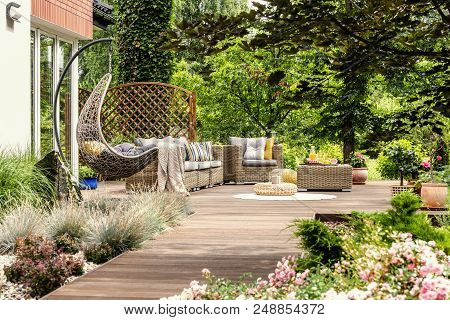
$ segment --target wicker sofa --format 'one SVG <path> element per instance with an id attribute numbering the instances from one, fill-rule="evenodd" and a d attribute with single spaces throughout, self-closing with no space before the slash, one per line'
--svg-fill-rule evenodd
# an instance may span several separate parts
<path id="1" fill-rule="evenodd" d="M 244 151 L 242 146 L 236 145 L 224 145 L 224 168 L 223 166 L 224 173 L 224 182 L 247 183 L 268 182 L 270 178 L 270 174 L 273 169 L 283 168 L 283 154 L 282 145 L 273 145 L 273 151 L 272 160 L 244 160 L 243 155 Z"/>
<path id="2" fill-rule="evenodd" d="M 185 162 L 185 172 L 183 176 L 184 183 L 188 191 L 196 190 L 202 187 L 206 187 L 223 184 L 223 146 L 213 145 L 213 161 L 194 162 L 188 161 Z M 155 161 L 138 173 L 126 178 L 126 191 L 132 191 L 155 188 L 157 184 L 157 173 L 158 163 Z M 181 145 L 180 148 L 184 148 Z"/>

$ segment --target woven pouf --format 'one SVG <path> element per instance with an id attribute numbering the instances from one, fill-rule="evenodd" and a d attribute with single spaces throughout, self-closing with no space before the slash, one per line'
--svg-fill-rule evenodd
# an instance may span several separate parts
<path id="1" fill-rule="evenodd" d="M 273 183 L 257 183 L 254 187 L 254 192 L 258 195 L 277 196 L 281 196 L 286 195 L 284 196 L 294 195 L 297 191 L 297 187 L 295 184 L 289 183 L 271 184 Z"/>

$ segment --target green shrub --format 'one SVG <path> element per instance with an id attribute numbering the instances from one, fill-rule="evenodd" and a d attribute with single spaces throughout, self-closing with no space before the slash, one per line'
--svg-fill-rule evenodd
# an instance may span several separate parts
<path id="1" fill-rule="evenodd" d="M 93 261 L 98 263 L 117 255 L 125 251 L 140 247 L 145 241 L 154 237 L 162 231 L 177 224 L 182 218 L 187 216 L 190 212 L 190 208 L 187 204 L 186 198 L 176 193 L 160 193 L 142 192 L 121 200 L 95 199 L 89 202 L 82 207 L 86 212 L 87 217 L 85 231 L 83 239 L 86 244 L 86 250 L 85 255 Z"/>
<path id="2" fill-rule="evenodd" d="M 408 179 L 418 175 L 418 172 L 421 160 L 421 152 L 419 148 L 412 145 L 411 141 L 405 140 L 398 140 L 392 142 L 385 147 L 382 153 L 377 160 L 378 164 L 378 170 L 384 178 L 391 179 L 396 179 L 400 178 L 402 183 L 404 178 Z"/>
<path id="3" fill-rule="evenodd" d="M 107 244 L 92 244 L 84 248 L 84 256 L 87 261 L 90 261 L 97 264 L 102 264 L 115 257 L 118 254 Z"/>
<path id="4" fill-rule="evenodd" d="M 55 243 L 40 236 L 31 236 L 18 239 L 17 246 L 15 251 L 16 257 L 14 261 L 11 265 L 4 268 L 4 272 L 7 279 L 12 282 L 23 284 L 31 289 L 32 295 L 38 297 L 42 296 L 54 290 L 63 285 L 68 277 L 73 276 L 80 276 L 83 272 L 83 261 L 72 256 L 58 252 Z"/>
<path id="5" fill-rule="evenodd" d="M 65 251 L 72 253 L 76 252 L 80 247 L 82 239 L 86 233 L 85 229 L 87 217 L 84 208 L 74 204 L 64 204 L 53 209 L 47 219 L 46 224 L 46 236 L 56 241 L 58 248 L 62 249 Z"/>
<path id="6" fill-rule="evenodd" d="M 421 198 L 417 195 L 409 191 L 405 191 L 392 197 L 391 204 L 394 210 L 390 210 L 390 214 L 394 217 L 401 220 L 407 217 L 411 217 L 414 214 L 420 209 L 421 205 Z"/>
<path id="7" fill-rule="evenodd" d="M 98 175 L 94 170 L 87 166 L 81 165 L 79 167 L 79 175 L 80 179 L 90 178 L 97 177 Z"/>
<path id="8" fill-rule="evenodd" d="M 23 205 L 16 208 L 6 215 L 0 226 L 0 254 L 10 252 L 14 249 L 17 239 L 31 235 L 39 235 L 44 233 L 43 220 L 44 215 L 36 209 L 30 205 Z"/>
<path id="9" fill-rule="evenodd" d="M 431 222 L 426 213 L 421 213 L 417 212 L 420 207 L 421 199 L 407 190 L 392 198 L 391 202 L 393 209 L 389 210 L 385 213 L 373 214 L 371 216 L 373 220 L 379 223 L 386 229 L 392 229 L 401 232 L 406 232 L 410 233 L 417 238 L 426 241 L 435 241 L 437 246 L 447 253 L 450 253 L 450 230 L 444 226 L 439 228 L 434 227 Z"/>
<path id="10" fill-rule="evenodd" d="M 62 251 L 63 252 L 71 254 L 75 254 L 80 251 L 81 248 L 79 239 L 76 239 L 67 234 L 63 234 L 58 236 L 54 239 L 57 249 Z"/>
<path id="11" fill-rule="evenodd" d="M 47 206 L 49 202 L 48 195 L 54 195 L 54 189 L 51 183 L 40 170 L 35 167 L 37 160 L 30 152 L 26 153 L 10 153 L 0 150 L 0 220 L 6 211 L 13 209 L 24 203 L 31 204 L 35 206 Z"/>
<path id="12" fill-rule="evenodd" d="M 308 261 L 305 261 L 308 266 L 301 266 L 304 267 L 310 267 L 316 264 L 320 264 L 329 266 L 339 261 L 343 254 L 342 239 L 334 233 L 323 223 L 317 220 L 304 219 L 306 220 L 296 220 L 293 225 L 294 229 L 294 236 L 300 239 L 299 247 L 306 251 Z"/>

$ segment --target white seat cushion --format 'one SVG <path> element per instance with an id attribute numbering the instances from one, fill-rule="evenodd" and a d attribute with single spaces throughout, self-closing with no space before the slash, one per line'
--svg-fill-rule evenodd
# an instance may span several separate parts
<path id="1" fill-rule="evenodd" d="M 211 160 L 211 168 L 217 168 L 222 166 L 222 162 L 217 160 L 213 160 L 212 162 Z"/>
<path id="2" fill-rule="evenodd" d="M 197 162 L 198 164 L 198 169 L 200 170 L 205 169 L 209 169 L 211 166 L 211 162 L 209 161 L 200 161 L 202 162 Z"/>
<path id="3" fill-rule="evenodd" d="M 185 161 L 185 170 L 186 172 L 198 170 L 199 168 L 199 162 L 189 161 Z"/>

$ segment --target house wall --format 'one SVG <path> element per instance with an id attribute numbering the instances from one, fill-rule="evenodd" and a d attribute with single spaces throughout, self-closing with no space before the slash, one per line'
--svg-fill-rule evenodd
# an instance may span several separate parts
<path id="1" fill-rule="evenodd" d="M 31 8 L 29 0 L 16 0 L 14 1 L 22 6 L 19 10 L 22 15 L 19 23 L 11 23 L 6 17 L 6 8 L 4 4 L 0 2 L 0 114 L 0 148 L 18 148 L 25 149 L 30 145 L 31 135 L 31 77 L 30 54 L 30 12 Z"/>
<path id="2" fill-rule="evenodd" d="M 33 23 L 40 23 L 48 27 L 50 26 L 70 35 L 75 38 L 82 39 L 88 39 L 92 38 L 93 32 L 93 15 L 92 0 L 31 0 L 31 14 L 33 18 Z"/>

